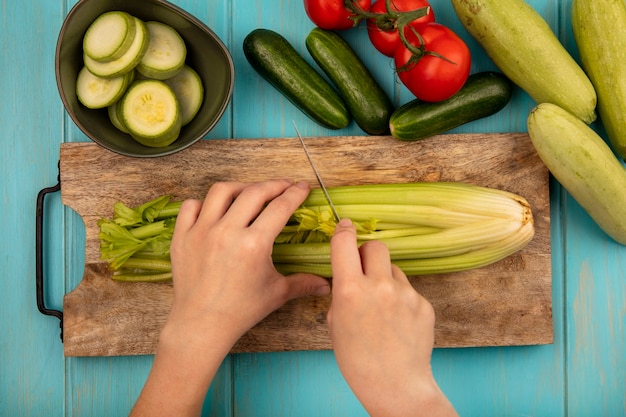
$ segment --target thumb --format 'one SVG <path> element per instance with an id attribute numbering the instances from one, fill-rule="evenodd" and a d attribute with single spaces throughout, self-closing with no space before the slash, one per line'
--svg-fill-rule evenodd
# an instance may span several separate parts
<path id="1" fill-rule="evenodd" d="M 330 293 L 330 286 L 329 281 L 317 275 L 302 273 L 296 273 L 285 277 L 288 284 L 288 289 L 286 297 L 288 301 L 296 298 L 313 295 L 317 295 L 322 296 Z"/>

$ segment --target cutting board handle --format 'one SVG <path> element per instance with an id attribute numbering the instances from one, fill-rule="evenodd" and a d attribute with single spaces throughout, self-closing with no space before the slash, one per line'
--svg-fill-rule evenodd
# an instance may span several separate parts
<path id="1" fill-rule="evenodd" d="M 43 267 L 43 241 L 44 213 L 44 201 L 47 194 L 59 191 L 61 187 L 60 182 L 60 173 L 56 185 L 40 190 L 37 197 L 36 212 L 36 297 L 38 310 L 43 314 L 57 317 L 60 321 L 60 337 L 63 342 L 63 313 L 57 310 L 49 309 L 45 306 Z"/>

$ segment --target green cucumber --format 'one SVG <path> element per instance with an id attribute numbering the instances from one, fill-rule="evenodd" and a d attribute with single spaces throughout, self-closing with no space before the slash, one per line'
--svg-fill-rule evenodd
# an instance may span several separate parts
<path id="1" fill-rule="evenodd" d="M 548 102 L 558 105 L 579 117 L 586 123 L 592 123 L 596 117 L 595 110 L 597 99 L 595 90 L 588 77 L 559 41 L 545 20 L 528 4 L 523 0 L 452 0 L 452 4 L 459 19 L 471 36 L 481 45 L 492 60 L 507 77 L 525 91 L 538 103 Z"/>
<path id="2" fill-rule="evenodd" d="M 572 5 L 572 26 L 582 65 L 594 85 L 598 98 L 598 113 L 607 133 L 608 138 L 614 150 L 622 159 L 626 159 L 626 3 L 622 0 L 573 0 Z"/>
<path id="3" fill-rule="evenodd" d="M 552 174 L 599 226 L 605 232 L 618 243 L 626 245 L 626 170 L 603 139 L 590 127 L 577 117 L 557 106 L 550 103 L 538 104 L 528 117 L 528 131 L 533 144 L 539 156 Z"/>
<path id="4" fill-rule="evenodd" d="M 442 133 L 469 122 L 495 114 L 507 105 L 511 98 L 513 86 L 510 80 L 501 73 L 493 72 L 482 72 L 470 75 L 464 86 L 454 96 L 447 100 L 435 103 L 413 100 L 396 109 L 392 115 L 389 124 L 392 137 L 402 140 L 419 140 Z"/>
<path id="5" fill-rule="evenodd" d="M 305 60 L 283 36 L 271 30 L 265 29 L 255 29 L 247 35 L 243 42 L 243 51 L 249 63 L 259 74 L 279 91 L 298 108 L 313 120 L 325 127 L 332 129 L 340 129 L 345 127 L 351 122 L 351 117 L 344 101 L 337 91 Z"/>
<path id="6" fill-rule="evenodd" d="M 315 61 L 334 84 L 345 101 L 349 111 L 356 122 L 363 131 L 370 134 L 382 134 L 389 131 L 389 120 L 394 109 L 393 105 L 389 97 L 377 82 L 352 48 L 342 37 L 335 32 L 315 27 L 308 35 L 306 39 L 306 47 Z"/>
<path id="7" fill-rule="evenodd" d="M 182 124 L 182 118 L 178 102 L 174 92 L 167 84 L 159 80 L 143 80 L 133 82 L 118 105 L 117 112 L 122 125 L 129 131 L 131 136 L 138 142 L 148 147 L 164 147 L 175 141 L 179 135 Z"/>
<path id="8" fill-rule="evenodd" d="M 187 52 L 186 45 L 184 41 L 178 32 L 170 26 L 159 22 L 151 21 L 144 23 L 149 33 L 149 43 L 146 52 L 140 61 L 137 66 L 137 71 L 149 78 L 163 80 L 174 76 L 184 67 Z"/>

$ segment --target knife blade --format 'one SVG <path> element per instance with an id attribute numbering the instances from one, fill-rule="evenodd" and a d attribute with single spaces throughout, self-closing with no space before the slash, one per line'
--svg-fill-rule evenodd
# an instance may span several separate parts
<path id="1" fill-rule="evenodd" d="M 298 138 L 300 142 L 306 156 L 313 171 L 319 185 L 328 203 L 337 224 L 341 219 L 324 184 L 318 171 L 311 157 L 307 147 L 296 125 L 295 121 L 292 121 Z"/>

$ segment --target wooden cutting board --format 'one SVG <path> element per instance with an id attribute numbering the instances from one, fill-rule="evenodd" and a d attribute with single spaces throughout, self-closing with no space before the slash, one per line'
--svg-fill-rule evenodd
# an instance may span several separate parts
<path id="1" fill-rule="evenodd" d="M 527 134 L 471 134 L 443 135 L 417 142 L 402 142 L 386 136 L 307 138 L 308 147 L 327 186 L 425 181 L 461 181 L 507 190 L 524 196 L 532 206 L 537 234 L 530 244 L 521 251 L 493 265 L 465 272 L 410 278 L 415 288 L 431 301 L 437 314 L 435 341 L 436 347 L 458 347 L 547 344 L 553 342 L 551 285 L 550 221 L 548 171 L 538 157 Z M 66 143 L 61 145 L 60 167 L 62 202 L 82 216 L 86 230 L 85 272 L 81 283 L 64 297 L 64 351 L 66 356 L 103 356 L 149 354 L 154 353 L 158 335 L 171 306 L 173 292 L 171 284 L 121 283 L 112 281 L 106 266 L 99 259 L 97 219 L 112 216 L 114 202 L 121 200 L 132 207 L 162 194 L 173 194 L 175 199 L 194 198 L 202 199 L 212 182 L 228 180 L 253 181 L 282 178 L 307 181 L 317 187 L 315 178 L 297 139 L 272 139 L 204 140 L 185 150 L 167 157 L 139 159 L 122 156 L 106 150 L 93 143 Z M 330 301 L 329 296 L 304 298 L 290 302 L 248 332 L 233 348 L 233 352 L 251 352 L 332 349 L 325 321 Z"/>

